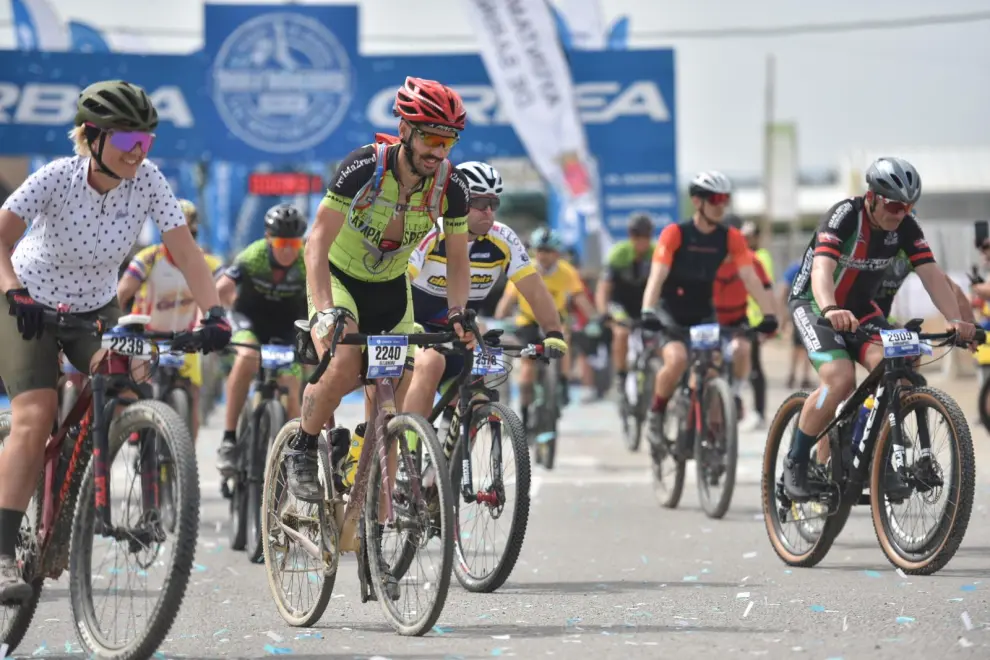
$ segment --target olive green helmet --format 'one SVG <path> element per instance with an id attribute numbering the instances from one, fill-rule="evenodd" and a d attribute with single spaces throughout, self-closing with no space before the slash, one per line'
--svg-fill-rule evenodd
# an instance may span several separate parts
<path id="1" fill-rule="evenodd" d="M 109 80 L 91 84 L 82 91 L 77 101 L 76 126 L 89 123 L 103 129 L 116 129 L 132 131 L 154 131 L 158 124 L 158 115 L 150 98 L 142 87 L 120 80 Z"/>

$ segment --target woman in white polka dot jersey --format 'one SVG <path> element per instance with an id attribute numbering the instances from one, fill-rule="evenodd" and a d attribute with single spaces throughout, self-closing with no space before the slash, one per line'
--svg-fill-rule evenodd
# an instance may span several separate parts
<path id="1" fill-rule="evenodd" d="M 158 168 L 146 159 L 158 122 L 158 114 L 143 88 L 121 81 L 104 81 L 88 86 L 79 97 L 74 129 L 70 133 L 77 156 L 58 159 L 33 174 L 7 199 L 0 210 L 0 282 L 10 314 L 0 314 L 0 373 L 11 401 L 12 427 L 0 456 L 0 602 L 24 602 L 32 593 L 14 558 L 18 530 L 42 468 L 44 446 L 56 416 L 59 343 L 42 327 L 42 310 L 63 305 L 83 318 L 103 317 L 113 324 L 121 313 L 115 297 L 119 267 L 136 240 L 146 217 L 152 217 L 201 310 L 207 310 L 202 323 L 203 351 L 218 350 L 229 342 L 230 332 L 209 269 L 186 224 L 178 202 Z M 86 337 L 60 343 L 65 355 L 79 371 L 97 369 L 103 354 L 98 338 Z"/>

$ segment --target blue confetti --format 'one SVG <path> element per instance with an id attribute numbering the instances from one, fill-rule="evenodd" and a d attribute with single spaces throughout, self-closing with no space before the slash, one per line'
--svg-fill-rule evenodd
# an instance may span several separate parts
<path id="1" fill-rule="evenodd" d="M 904 625 L 915 622 L 915 618 L 911 617 L 903 616 L 898 616 L 896 619 L 896 623 Z"/>
<path id="2" fill-rule="evenodd" d="M 194 563 L 194 570 L 198 572 L 204 572 L 208 569 L 206 567 L 197 563 Z"/>
<path id="3" fill-rule="evenodd" d="M 222 628 L 213 633 L 213 637 L 217 637 L 229 631 L 228 630 L 227 628 Z"/>
<path id="4" fill-rule="evenodd" d="M 881 576 L 882 575 L 878 572 L 873 570 L 866 570 L 865 573 L 866 576 L 872 578 L 880 578 Z"/>
<path id="5" fill-rule="evenodd" d="M 688 582 L 694 582 L 698 581 L 698 577 L 697 576 L 689 575 L 690 576 L 685 576 L 683 577 L 683 581 Z"/>
<path id="6" fill-rule="evenodd" d="M 645 555 L 641 555 L 641 560 L 644 565 L 646 565 L 648 564 L 648 560 L 646 556 Z"/>
<path id="7" fill-rule="evenodd" d="M 323 639 L 323 634 L 317 631 L 312 632 L 308 632 L 298 633 L 295 637 L 296 640 L 305 639 Z"/>
<path id="8" fill-rule="evenodd" d="M 570 627 L 574 626 L 582 621 L 582 617 L 574 617 L 566 619 L 566 627 Z"/>
<path id="9" fill-rule="evenodd" d="M 270 644 L 265 644 L 264 649 L 268 654 L 273 655 L 287 655 L 292 653 L 292 649 L 281 647 L 276 647 Z"/>
<path id="10" fill-rule="evenodd" d="M 431 630 L 439 635 L 442 635 L 447 633 L 452 632 L 452 628 L 445 628 L 436 624 Z"/>
<path id="11" fill-rule="evenodd" d="M 502 647 L 497 647 L 492 650 L 491 653 L 492 656 L 501 656 L 503 652 L 506 649 L 500 648 Z"/>
<path id="12" fill-rule="evenodd" d="M 967 584 L 969 585 L 964 585 L 960 587 L 960 590 L 966 592 L 971 592 L 976 590 L 977 588 L 975 584 Z"/>
<path id="13" fill-rule="evenodd" d="M 809 608 L 811 611 L 820 613 L 821 612 L 825 612 L 825 607 L 821 605 L 811 605 Z"/>
<path id="14" fill-rule="evenodd" d="M 166 660 L 166 655 L 162 652 L 160 651 L 156 651 L 153 656 L 153 657 L 158 658 L 161 660 Z"/>

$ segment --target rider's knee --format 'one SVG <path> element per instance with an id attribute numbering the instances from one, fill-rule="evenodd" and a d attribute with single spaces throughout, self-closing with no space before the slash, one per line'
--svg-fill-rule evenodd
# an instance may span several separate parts
<path id="1" fill-rule="evenodd" d="M 237 365 L 241 365 L 245 369 L 249 368 L 253 371 L 256 371 L 260 362 L 260 354 L 256 350 L 240 347 L 237 351 L 235 362 Z"/>
<path id="2" fill-rule="evenodd" d="M 819 373 L 823 386 L 828 388 L 830 394 L 834 394 L 837 397 L 844 397 L 855 388 L 855 368 L 853 363 L 848 360 L 839 360 L 821 366 Z"/>
<path id="3" fill-rule="evenodd" d="M 11 433 L 22 433 L 31 437 L 47 437 L 52 430 L 53 422 L 58 410 L 58 401 L 57 394 L 54 390 L 38 389 L 24 392 L 17 395 L 11 402 Z"/>
<path id="4" fill-rule="evenodd" d="M 414 372 L 417 377 L 427 379 L 438 382 L 442 376 L 444 371 L 446 362 L 444 356 L 436 351 L 427 349 L 417 351 L 414 364 Z"/>
<path id="5" fill-rule="evenodd" d="M 318 387 L 324 388 L 329 391 L 347 394 L 357 385 L 362 363 L 362 354 L 359 347 L 348 345 L 338 346 L 327 370 L 319 380 Z"/>
<path id="6" fill-rule="evenodd" d="M 688 360 L 688 356 L 686 348 L 682 342 L 672 342 L 663 347 L 662 354 L 664 367 L 668 367 L 679 372 L 683 372 L 687 368 Z"/>

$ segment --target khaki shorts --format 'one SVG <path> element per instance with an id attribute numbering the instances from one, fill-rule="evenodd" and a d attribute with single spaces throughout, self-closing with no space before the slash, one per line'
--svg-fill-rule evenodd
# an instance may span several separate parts
<path id="1" fill-rule="evenodd" d="M 12 401 L 19 393 L 40 389 L 56 389 L 59 376 L 59 351 L 63 352 L 72 365 L 82 373 L 89 373 L 91 358 L 101 347 L 101 338 L 96 336 L 77 336 L 64 341 L 57 341 L 52 330 L 46 327 L 41 339 L 25 340 L 17 329 L 16 317 L 10 315 L 9 302 L 4 298 L 0 308 L 0 362 L 0 376 L 5 386 L 8 396 Z M 97 310 L 76 315 L 85 320 L 106 319 L 111 328 L 122 314 L 115 297 L 109 304 Z"/>

